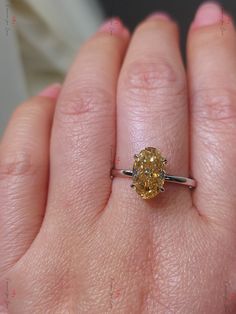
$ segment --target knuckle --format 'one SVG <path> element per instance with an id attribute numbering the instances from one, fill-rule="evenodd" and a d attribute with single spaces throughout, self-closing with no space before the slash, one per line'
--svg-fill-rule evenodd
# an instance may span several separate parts
<path id="1" fill-rule="evenodd" d="M 0 156 L 0 178 L 3 179 L 9 177 L 15 177 L 22 176 L 33 175 L 37 172 L 39 167 L 35 165 L 32 161 L 32 158 L 30 154 L 25 152 L 21 152 L 23 153 L 10 154 L 2 156 Z"/>
<path id="2" fill-rule="evenodd" d="M 177 113 L 177 106 L 181 111 L 186 103 L 186 82 L 182 74 L 177 73 L 169 63 L 163 60 L 151 62 L 150 61 L 144 62 L 134 62 L 128 66 L 125 74 L 125 78 L 123 81 L 124 85 L 122 93 L 122 97 L 127 102 L 129 113 L 135 119 L 143 119 L 150 118 L 154 113 L 163 115 L 164 116 Z M 176 110 L 173 110 L 173 103 L 175 103 Z M 163 104 L 157 107 L 157 103 Z"/>
<path id="3" fill-rule="evenodd" d="M 159 90 L 163 90 L 167 89 L 169 94 L 173 87 L 177 86 L 177 88 L 181 86 L 178 85 L 183 83 L 181 79 L 178 76 L 176 72 L 170 64 L 164 59 L 157 61 L 149 61 L 151 60 L 145 61 L 146 60 L 139 61 L 135 61 L 128 66 L 125 75 L 125 84 L 128 88 L 128 92 L 131 93 L 140 95 L 144 94 L 148 91 L 149 92 Z"/>
<path id="4" fill-rule="evenodd" d="M 98 114 L 104 114 L 108 113 L 114 100 L 111 93 L 102 88 L 93 88 L 89 87 L 77 88 L 76 93 L 74 87 L 70 87 L 63 96 L 58 106 L 57 118 L 64 123 L 69 123 L 78 122 L 78 120 L 81 120 L 81 116 L 83 116 L 83 120 L 87 117 L 95 116 Z"/>
<path id="5" fill-rule="evenodd" d="M 214 122 L 220 123 L 222 122 L 225 126 L 225 122 L 235 124 L 236 116 L 236 90 L 228 89 L 204 89 L 206 88 L 196 91 L 192 97 L 192 102 L 194 103 L 193 110 L 196 117 L 202 121 L 204 121 L 208 124 Z"/>

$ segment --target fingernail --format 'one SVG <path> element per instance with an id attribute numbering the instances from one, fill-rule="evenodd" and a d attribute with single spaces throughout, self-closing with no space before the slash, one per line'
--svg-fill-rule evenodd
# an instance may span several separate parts
<path id="1" fill-rule="evenodd" d="M 124 25 L 119 17 L 113 17 L 104 22 L 100 27 L 98 31 L 101 32 L 110 33 L 111 35 L 115 34 L 114 35 L 128 36 L 129 35 L 129 31 Z"/>
<path id="2" fill-rule="evenodd" d="M 53 84 L 48 86 L 37 95 L 39 96 L 46 97 L 50 98 L 55 99 L 57 98 L 61 89 L 61 84 L 59 83 L 55 83 Z"/>
<path id="3" fill-rule="evenodd" d="M 171 19 L 170 15 L 168 13 L 164 12 L 155 12 L 151 14 L 147 17 L 147 20 L 156 20 L 160 19 L 161 20 L 170 21 Z"/>
<path id="4" fill-rule="evenodd" d="M 203 4 L 198 8 L 198 9 L 194 20 L 192 26 L 196 27 L 200 27 L 205 26 L 216 24 L 222 21 L 223 15 L 223 10 L 221 5 L 215 2 L 207 2 Z"/>

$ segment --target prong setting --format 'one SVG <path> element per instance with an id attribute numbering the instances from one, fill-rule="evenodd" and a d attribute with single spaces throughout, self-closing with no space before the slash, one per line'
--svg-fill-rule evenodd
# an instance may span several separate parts
<path id="1" fill-rule="evenodd" d="M 132 175 L 133 183 L 131 186 L 143 199 L 150 199 L 154 197 L 158 194 L 165 191 L 163 187 L 165 180 L 165 163 L 168 161 L 163 157 L 158 149 L 151 147 L 147 147 L 139 153 L 134 155 L 133 176 Z"/>

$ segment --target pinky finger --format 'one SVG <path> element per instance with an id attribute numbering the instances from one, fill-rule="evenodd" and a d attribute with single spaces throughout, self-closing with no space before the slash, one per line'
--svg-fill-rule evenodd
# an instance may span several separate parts
<path id="1" fill-rule="evenodd" d="M 47 193 L 49 154 L 49 146 L 50 132 L 56 99 L 60 90 L 60 84 L 55 84 L 50 86 L 38 95 L 19 106 L 14 113 L 11 119 L 3 137 L 0 148 L 0 257 L 0 276 L 14 264 L 25 252 L 29 247 L 36 235 L 41 225 L 45 209 L 45 205 Z"/>

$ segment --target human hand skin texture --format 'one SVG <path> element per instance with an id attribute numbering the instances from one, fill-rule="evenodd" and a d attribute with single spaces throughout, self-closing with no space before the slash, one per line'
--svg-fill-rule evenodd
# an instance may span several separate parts
<path id="1" fill-rule="evenodd" d="M 183 64 L 179 48 L 179 36 L 177 23 L 163 13 L 155 14 L 140 23 L 132 36 L 118 18 L 107 22 L 83 45 L 62 86 L 55 84 L 19 106 L 12 117 L 1 142 L 0 157 L 0 313 L 23 314 L 59 313 L 100 314 L 106 313 L 139 314 L 143 313 L 166 314 L 216 314 L 236 312 L 236 169 L 235 165 L 236 155 L 236 40 L 234 22 L 217 4 L 207 3 L 199 8 L 189 31 L 187 42 L 187 69 Z M 168 160 L 167 173 L 194 178 L 197 182 L 197 189 L 191 190 L 181 185 L 165 184 L 165 191 L 152 200 L 143 200 L 130 188 L 131 180 L 110 176 L 111 167 L 128 169 L 132 167 L 133 155 L 148 146 L 157 147 Z"/>

